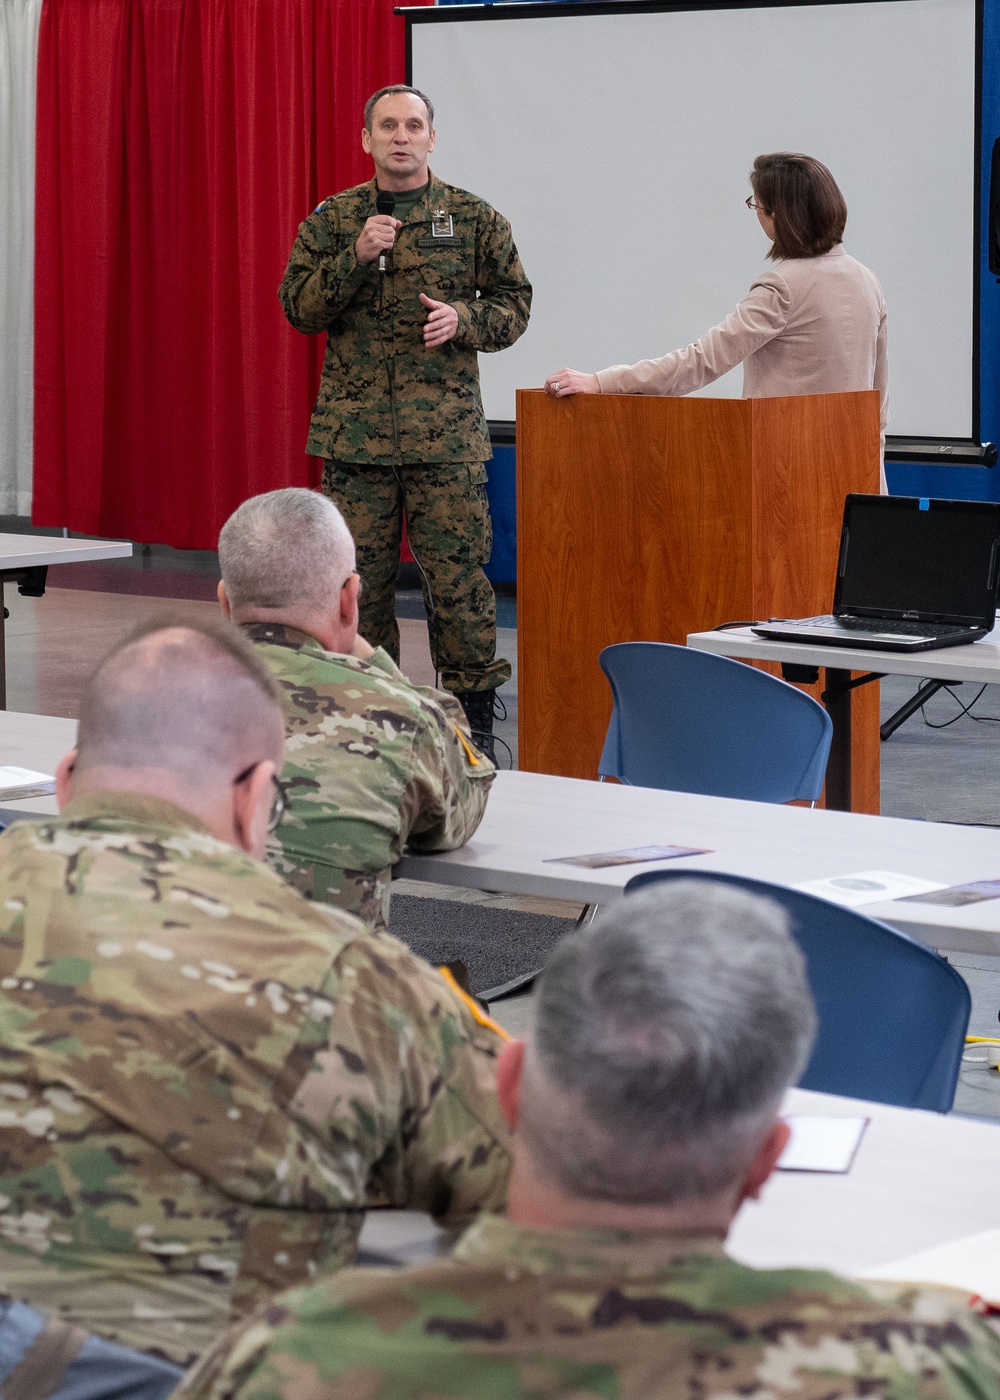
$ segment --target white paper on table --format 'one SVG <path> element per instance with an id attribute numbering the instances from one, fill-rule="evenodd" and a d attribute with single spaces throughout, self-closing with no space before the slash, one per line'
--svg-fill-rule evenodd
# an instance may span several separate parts
<path id="1" fill-rule="evenodd" d="M 857 907 L 866 904 L 894 900 L 905 896 L 918 895 L 946 888 L 944 883 L 896 873 L 876 870 L 824 878 L 796 884 L 793 888 L 848 907 Z"/>
<path id="2" fill-rule="evenodd" d="M 864 1271 L 863 1278 L 874 1280 L 913 1282 L 921 1284 L 954 1287 L 993 1303 L 1000 1304 L 1000 1228 L 972 1234 Z"/>
<path id="3" fill-rule="evenodd" d="M 54 782 L 54 776 L 36 771 L 12 765 L 6 766 L 0 766 L 0 789 L 29 786 L 33 787 L 41 783 Z"/>
<path id="4" fill-rule="evenodd" d="M 865 1130 L 870 1119 L 862 1116 L 837 1117 L 791 1114 L 783 1116 L 791 1131 L 791 1136 L 777 1164 L 779 1170 L 833 1173 L 848 1173 Z"/>
<path id="5" fill-rule="evenodd" d="M 0 802 L 16 801 L 21 799 L 52 795 L 55 793 L 55 780 L 53 776 L 12 765 L 0 766 Z"/>

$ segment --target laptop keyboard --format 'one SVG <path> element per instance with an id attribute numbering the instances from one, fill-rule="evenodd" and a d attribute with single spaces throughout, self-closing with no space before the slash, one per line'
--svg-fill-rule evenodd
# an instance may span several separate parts
<path id="1" fill-rule="evenodd" d="M 963 630 L 960 624 L 923 622 L 912 620 L 902 620 L 821 616 L 807 621 L 818 629 L 841 630 L 877 635 L 890 634 L 895 635 L 937 637 Z"/>

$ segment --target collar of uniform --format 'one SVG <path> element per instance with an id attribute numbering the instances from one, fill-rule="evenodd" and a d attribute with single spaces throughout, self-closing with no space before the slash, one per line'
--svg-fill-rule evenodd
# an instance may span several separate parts
<path id="1" fill-rule="evenodd" d="M 240 628 L 253 643 L 275 645 L 299 652 L 310 652 L 314 655 L 326 659 L 332 658 L 352 669 L 363 671 L 369 670 L 376 657 L 385 659 L 395 672 L 396 668 L 382 648 L 377 648 L 370 659 L 364 660 L 347 653 L 335 653 L 324 648 L 321 643 L 309 634 L 290 625 L 272 622 L 254 621 L 240 624 Z"/>
<path id="2" fill-rule="evenodd" d="M 120 823 L 128 827 L 146 826 L 175 831 L 193 831 L 203 834 L 211 834 L 199 818 L 173 803 L 155 796 L 130 792 L 107 791 L 82 795 L 71 799 L 61 811 L 59 821 L 77 824 L 106 824 L 112 822 Z"/>
<path id="3" fill-rule="evenodd" d="M 471 1266 L 500 1266 L 537 1274 L 578 1274 L 609 1273 L 640 1278 L 674 1271 L 680 1261 L 698 1257 L 723 1258 L 723 1239 L 707 1234 L 655 1234 L 645 1231 L 539 1229 L 519 1225 L 502 1216 L 484 1215 L 465 1232 L 454 1249 L 454 1259 Z"/>
<path id="4" fill-rule="evenodd" d="M 429 183 L 420 200 L 416 201 L 410 213 L 411 217 L 407 222 L 413 222 L 413 216 L 417 211 L 425 209 L 429 212 L 440 207 L 446 207 L 446 202 L 449 197 L 449 187 L 428 168 Z M 371 206 L 374 211 L 378 191 L 377 179 L 373 177 L 369 184 L 371 196 Z"/>
<path id="5" fill-rule="evenodd" d="M 255 643 L 281 646 L 298 651 L 310 646 L 326 653 L 318 641 L 309 634 L 288 624 L 256 620 L 240 624 L 240 629 Z"/>

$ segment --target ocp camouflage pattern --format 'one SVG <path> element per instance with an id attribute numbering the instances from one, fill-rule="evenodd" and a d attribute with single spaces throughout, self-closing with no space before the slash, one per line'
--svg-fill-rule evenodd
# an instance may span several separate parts
<path id="1" fill-rule="evenodd" d="M 282 780 L 289 806 L 269 846 L 268 861 L 281 875 L 309 897 L 342 907 L 377 929 L 387 927 L 392 866 L 402 857 L 404 845 L 426 852 L 458 848 L 473 834 L 481 819 L 496 769 L 473 745 L 461 703 L 448 693 L 414 686 L 381 650 L 367 661 L 328 652 L 309 635 L 282 624 L 250 623 L 242 627 L 277 677 L 285 694 L 286 742 Z"/>
<path id="2" fill-rule="evenodd" d="M 355 463 L 392 463 L 395 421 L 399 463 L 487 461 L 492 454 L 479 388 L 477 351 L 498 351 L 514 343 L 526 328 L 532 295 L 506 219 L 480 198 L 431 176 L 427 191 L 408 213 L 387 261 L 387 272 L 357 262 L 353 247 L 367 219 L 377 213 L 375 180 L 326 199 L 300 226 L 278 296 L 291 326 L 306 334 L 329 333 L 322 374 L 306 448 L 309 454 Z M 428 311 L 418 299 L 421 292 L 457 307 L 459 318 L 457 337 L 439 348 L 426 349 L 422 337 Z M 450 237 L 434 237 L 432 216 L 440 210 L 452 220 Z"/>
<path id="3" fill-rule="evenodd" d="M 365 1204 L 409 1205 L 467 1223 L 479 1207 L 502 1203 L 508 1166 L 505 1132 L 493 1099 L 495 1036 L 476 1022 L 440 975 L 387 935 L 375 938 L 345 913 L 310 904 L 266 867 L 217 840 L 186 813 L 157 799 L 114 794 L 77 798 L 58 819 L 17 823 L 0 837 L 0 1276 L 3 1290 L 106 1337 L 186 1364 L 237 1315 L 277 1290 L 352 1260 Z"/>
<path id="4" fill-rule="evenodd" d="M 452 1260 L 401 1273 L 353 1269 L 277 1300 L 221 1343 L 176 1392 L 176 1400 L 442 1400 L 544 1400 L 548 1398 L 620 1400 L 836 1400 L 840 1397 L 877 1397 L 881 1400 L 994 1400 L 1000 1392 L 1000 1341 L 953 1293 L 908 1288 L 879 1302 L 860 1287 L 825 1272 L 798 1270 L 755 1271 L 723 1256 L 719 1240 L 619 1233 L 527 1230 L 500 1219 L 483 1218 L 462 1238 Z"/>

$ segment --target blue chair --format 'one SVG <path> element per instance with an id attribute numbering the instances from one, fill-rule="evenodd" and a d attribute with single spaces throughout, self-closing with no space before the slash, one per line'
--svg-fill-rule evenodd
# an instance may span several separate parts
<path id="1" fill-rule="evenodd" d="M 599 766 L 601 777 L 615 777 L 626 784 L 777 803 L 799 799 L 815 801 L 822 791 L 833 728 L 827 711 L 806 693 L 746 664 L 685 647 L 655 642 L 632 642 L 605 647 L 598 659 L 612 687 L 614 706 Z"/>
<path id="2" fill-rule="evenodd" d="M 805 957 L 810 985 L 820 1019 L 814 1052 L 799 1082 L 803 1088 L 901 1106 L 947 1112 L 952 1107 L 971 1008 L 970 990 L 960 975 L 938 953 L 899 931 L 862 914 L 796 890 L 743 877 L 714 872 L 652 871 L 635 876 L 625 887 L 625 896 L 653 883 L 680 878 L 724 884 L 772 899 L 789 913 L 793 933 Z"/>

